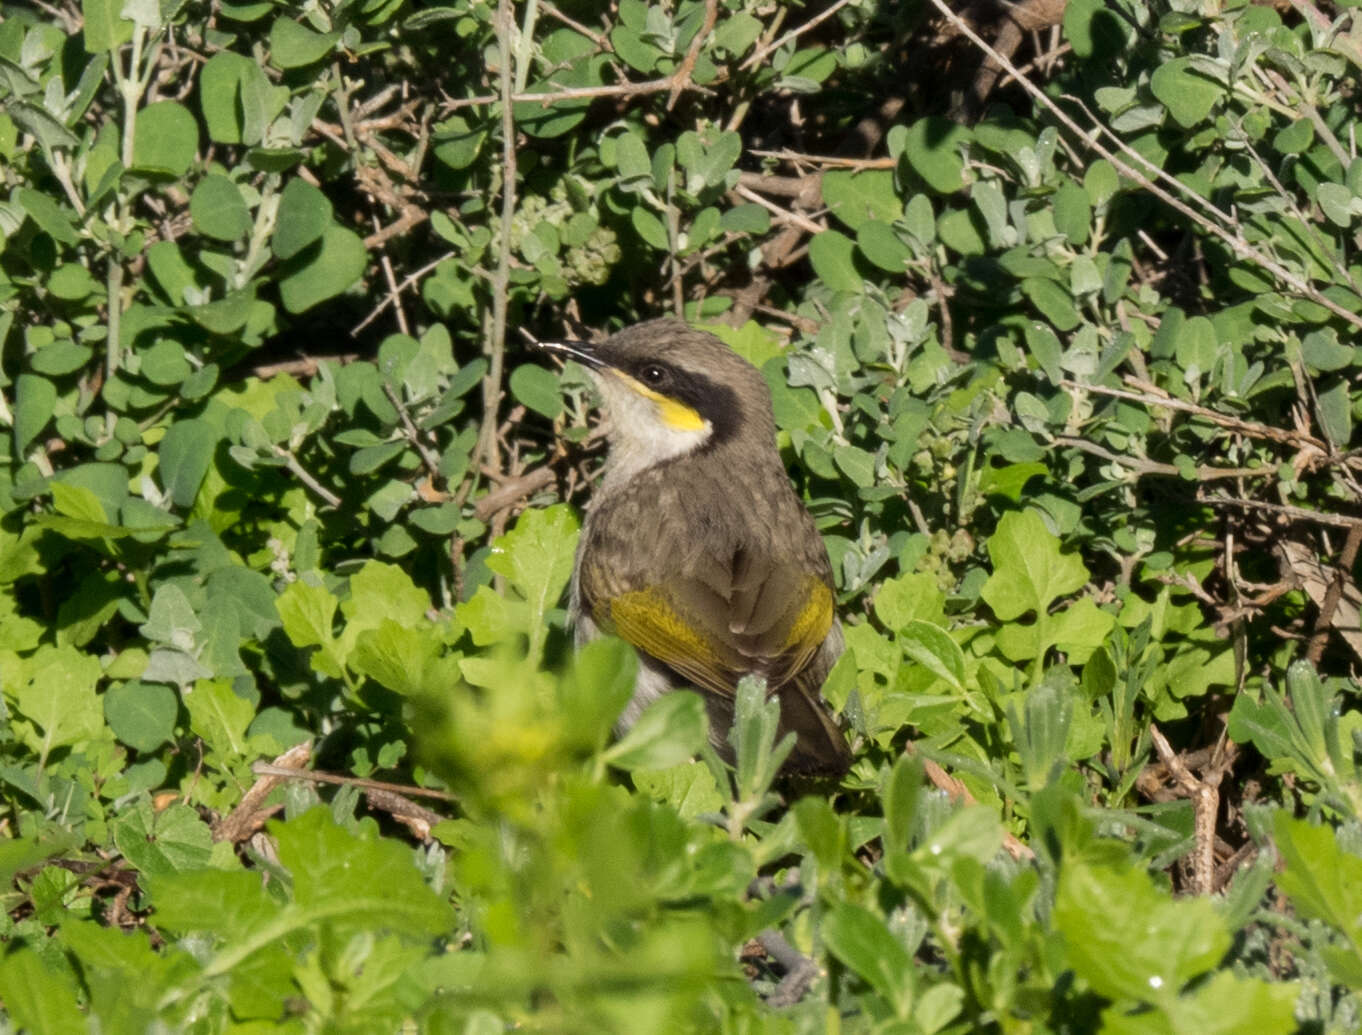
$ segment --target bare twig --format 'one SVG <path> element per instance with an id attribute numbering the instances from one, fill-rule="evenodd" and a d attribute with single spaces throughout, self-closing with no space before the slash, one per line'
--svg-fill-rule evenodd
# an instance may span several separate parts
<path id="1" fill-rule="evenodd" d="M 282 767 L 271 763 L 257 762 L 252 767 L 252 773 L 261 776 L 271 776 L 344 786 L 352 786 L 365 791 L 375 790 L 408 796 L 426 797 L 447 802 L 457 802 L 457 797 L 442 791 L 421 787 L 340 775 L 321 771 Z"/>
<path id="2" fill-rule="evenodd" d="M 274 444 L 272 447 L 275 455 L 284 460 L 287 468 L 296 478 L 317 495 L 329 506 L 339 508 L 342 502 L 341 498 L 324 486 L 304 468 L 292 452 L 280 445 Z"/>
<path id="3" fill-rule="evenodd" d="M 496 435 L 506 343 L 506 329 L 511 261 L 511 232 L 516 208 L 517 166 L 516 131 L 513 102 L 512 38 L 514 29 L 514 12 L 512 0 L 499 0 L 496 23 L 500 62 L 502 155 L 502 199 L 497 264 L 492 277 L 492 317 L 490 341 L 485 344 L 489 358 L 489 369 L 483 380 L 483 417 L 472 465 L 474 469 L 485 462 L 495 469 L 499 467 Z"/>
<path id="4" fill-rule="evenodd" d="M 547 0 L 540 0 L 540 6 L 544 13 L 554 18 L 575 31 L 589 39 L 602 51 L 608 51 L 612 50 L 609 40 L 604 36 L 594 31 L 566 14 Z"/>
<path id="5" fill-rule="evenodd" d="M 258 830 L 275 809 L 262 807 L 265 799 L 284 779 L 295 776 L 311 757 L 311 741 L 306 741 L 291 748 L 268 765 L 261 763 L 269 772 L 256 771 L 258 778 L 231 813 L 215 822 L 212 827 L 213 840 L 234 843 L 242 841 Z"/>
<path id="6" fill-rule="evenodd" d="M 1129 455 L 1116 453 L 1086 439 L 1074 436 L 1058 435 L 1054 438 L 1057 444 L 1072 447 L 1109 461 L 1128 467 L 1139 475 L 1163 475 L 1173 477 L 1182 477 L 1182 471 L 1174 465 Z M 1276 477 L 1276 467 L 1267 466 L 1255 468 L 1223 468 L 1205 464 L 1194 469 L 1197 480 L 1206 481 L 1222 479 Z"/>
<path id="7" fill-rule="evenodd" d="M 1351 579 L 1351 575 L 1362 541 L 1362 520 L 1353 524 L 1349 530 L 1335 570 L 1324 599 L 1317 614 L 1313 633 L 1307 650 L 1306 659 L 1317 666 L 1322 658 L 1347 580 Z"/>
<path id="8" fill-rule="evenodd" d="M 1226 506 L 1244 509 L 1261 510 L 1281 515 L 1290 520 L 1299 521 L 1349 529 L 1356 527 L 1359 523 L 1359 519 L 1287 505 L 1277 504 L 1257 500 L 1215 495 L 1202 496 L 1201 501 L 1214 506 Z"/>
<path id="9" fill-rule="evenodd" d="M 1194 805 L 1194 832 L 1195 846 L 1192 859 L 1194 889 L 1197 894 L 1208 895 L 1214 890 L 1215 872 L 1214 856 L 1215 838 L 1215 821 L 1219 805 L 1218 788 L 1196 778 L 1174 751 L 1155 723 L 1149 727 L 1154 747 L 1165 767 Z"/>
<path id="10" fill-rule="evenodd" d="M 778 1009 L 794 1005 L 802 1000 L 810 985 L 820 972 L 816 962 L 797 951 L 777 930 L 767 930 L 758 935 L 756 940 L 771 957 L 786 972 L 782 980 L 766 1001 L 768 1006 Z"/>
<path id="11" fill-rule="evenodd" d="M 1203 406 L 1169 396 L 1157 387 L 1133 378 L 1126 378 L 1126 382 L 1141 390 L 1118 389 L 1094 384 L 1083 384 L 1065 379 L 1060 382 L 1062 387 L 1078 389 L 1094 393 L 1193 414 L 1202 417 L 1230 430 L 1237 431 L 1249 436 L 1287 444 L 1315 451 L 1322 456 L 1327 455 L 1327 447 L 1325 443 L 1309 435 L 1229 416 Z"/>
<path id="12" fill-rule="evenodd" d="M 700 51 L 713 28 L 717 17 L 718 0 L 706 0 L 704 20 L 699 30 L 693 39 L 682 62 L 672 77 L 673 81 L 666 107 L 669 112 L 673 109 L 682 92 L 691 84 L 691 76 Z"/>
<path id="13" fill-rule="evenodd" d="M 780 223 L 797 227 L 811 234 L 821 233 L 826 227 L 821 226 L 799 212 L 783 208 L 768 200 L 741 184 L 733 188 L 733 193 L 766 209 L 773 214 Z"/>
<path id="14" fill-rule="evenodd" d="M 794 28 L 773 42 L 761 48 L 748 57 L 739 67 L 739 71 L 744 71 L 761 63 L 769 55 L 831 17 L 852 0 L 838 0 L 814 17 Z"/>

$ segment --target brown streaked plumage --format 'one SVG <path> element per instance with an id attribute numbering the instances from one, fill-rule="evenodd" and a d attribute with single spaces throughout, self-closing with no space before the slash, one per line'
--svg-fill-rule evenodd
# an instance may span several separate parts
<path id="1" fill-rule="evenodd" d="M 701 691 L 710 712 L 712 741 L 726 753 L 737 681 L 748 673 L 762 674 L 781 705 L 781 733 L 794 732 L 797 741 L 785 768 L 798 772 L 839 775 L 850 764 L 847 742 L 819 696 L 819 687 L 842 650 L 842 635 L 834 614 L 832 574 L 826 549 L 807 511 L 793 491 L 777 450 L 769 390 L 760 373 L 717 338 L 673 320 L 655 320 L 626 329 L 596 345 L 575 342 L 543 343 L 542 348 L 576 357 L 592 371 L 611 417 L 609 461 L 587 512 L 573 579 L 573 614 L 579 643 L 612 631 L 638 648 L 640 671 L 633 698 L 620 723 L 626 727 L 660 694 L 686 685 Z"/>

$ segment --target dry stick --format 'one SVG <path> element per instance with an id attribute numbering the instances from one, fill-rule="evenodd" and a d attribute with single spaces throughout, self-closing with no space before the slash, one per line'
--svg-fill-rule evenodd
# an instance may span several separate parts
<path id="1" fill-rule="evenodd" d="M 673 76 L 637 83 L 626 83 L 594 87 L 574 87 L 536 93 L 511 93 L 509 99 L 512 103 L 539 102 L 546 106 L 563 100 L 592 99 L 604 97 L 633 96 L 669 91 L 673 84 Z M 502 100 L 502 95 L 495 94 L 456 99 L 445 102 L 442 109 L 447 112 L 471 106 L 491 104 Z"/>
<path id="2" fill-rule="evenodd" d="M 394 387 L 385 381 L 382 386 L 385 394 L 398 413 L 408 439 L 419 454 L 432 482 L 442 478 L 439 467 L 439 457 L 422 441 L 419 430 L 414 423 L 405 405 Z"/>
<path id="3" fill-rule="evenodd" d="M 541 0 L 539 5 L 544 12 L 590 40 L 602 51 L 612 51 L 608 38 L 593 31 L 581 23 L 568 16 L 547 0 Z"/>
<path id="4" fill-rule="evenodd" d="M 681 64 L 673 76 L 673 83 L 665 109 L 670 112 L 686 87 L 691 85 L 691 77 L 701 48 L 712 30 L 717 18 L 718 0 L 706 0 L 704 21 L 699 31 L 693 39 Z"/>
<path id="5" fill-rule="evenodd" d="M 392 263 L 385 249 L 381 254 L 380 264 L 389 290 L 388 296 L 392 301 L 394 312 L 400 332 L 405 335 L 410 335 L 410 330 L 406 315 L 399 298 L 396 279 Z M 377 232 L 383 229 L 375 213 L 371 218 Z"/>
<path id="6" fill-rule="evenodd" d="M 1055 442 L 1061 445 L 1069 446 L 1130 468 L 1140 475 L 1152 474 L 1181 477 L 1182 471 L 1174 465 L 1116 453 L 1088 440 L 1072 436 L 1056 435 Z M 1276 477 L 1275 467 L 1245 468 L 1223 468 L 1206 465 L 1196 468 L 1197 479 L 1205 481 L 1230 478 L 1253 477 Z"/>
<path id="7" fill-rule="evenodd" d="M 1213 891 L 1215 878 L 1214 852 L 1215 842 L 1215 820 L 1219 805 L 1218 789 L 1196 778 L 1172 749 L 1170 744 L 1155 724 L 1151 724 L 1150 733 L 1155 749 L 1166 768 L 1193 803 L 1195 846 L 1193 854 L 1193 878 L 1196 894 L 1208 895 Z"/>
<path id="8" fill-rule="evenodd" d="M 342 502 L 341 498 L 326 488 L 304 468 L 291 451 L 274 443 L 272 447 L 275 455 L 284 460 L 287 468 L 297 479 L 319 496 L 330 506 L 334 508 L 339 508 Z"/>
<path id="9" fill-rule="evenodd" d="M 212 836 L 214 841 L 227 841 L 234 844 L 252 834 L 263 821 L 262 805 L 267 797 L 280 782 L 281 778 L 295 774 L 310 760 L 312 744 L 310 740 L 294 746 L 276 758 L 269 767 L 276 772 L 270 773 L 257 773 L 258 778 L 233 810 L 227 816 L 219 818 L 212 826 Z"/>
<path id="10" fill-rule="evenodd" d="M 977 805 L 977 801 L 962 781 L 948 773 L 940 764 L 929 758 L 923 758 L 924 773 L 935 786 L 946 793 L 954 803 L 966 805 Z M 1014 860 L 1034 859 L 1034 851 L 1009 832 L 1004 832 L 1003 847 Z M 910 741 L 905 748 L 905 754 L 913 755 L 917 753 L 916 746 Z"/>
<path id="11" fill-rule="evenodd" d="M 740 183 L 732 190 L 737 195 L 766 209 L 774 215 L 777 221 L 784 225 L 792 225 L 812 234 L 821 233 L 825 228 L 796 211 L 785 209 L 768 200 Z"/>
<path id="12" fill-rule="evenodd" d="M 757 157 L 768 157 L 790 162 L 857 170 L 893 169 L 898 165 L 898 159 L 888 157 L 859 159 L 844 157 L 805 154 L 787 149 L 776 151 L 751 149 L 746 152 Z M 745 177 L 753 174 L 743 173 Z"/>
<path id="13" fill-rule="evenodd" d="M 1328 640 L 1337 608 L 1343 592 L 1345 582 L 1349 579 L 1362 543 L 1362 521 L 1352 523 L 1339 558 L 1339 562 L 1318 612 L 1313 633 L 1306 654 L 1307 660 L 1314 665 L 1318 665 Z"/>
<path id="14" fill-rule="evenodd" d="M 1203 406 L 1162 394 L 1158 387 L 1127 377 L 1127 382 L 1153 391 L 1134 391 L 1091 384 L 1084 384 L 1066 379 L 1060 381 L 1061 386 L 1160 407 L 1186 412 L 1202 417 L 1230 430 L 1237 431 L 1249 436 L 1315 450 L 1322 455 L 1328 454 L 1326 444 L 1312 436 L 1228 416 Z"/>
<path id="15" fill-rule="evenodd" d="M 740 72 L 760 64 L 771 53 L 802 35 L 833 15 L 852 0 L 838 0 L 834 4 L 808 21 L 794 28 L 774 42 L 758 50 L 739 66 Z"/>
<path id="16" fill-rule="evenodd" d="M 483 413 L 482 424 L 471 467 L 474 471 L 484 462 L 495 468 L 499 466 L 496 445 L 497 418 L 502 387 L 511 258 L 511 232 L 516 206 L 516 132 L 512 99 L 512 53 L 511 40 L 513 25 L 512 0 L 499 0 L 495 29 L 500 53 L 501 114 L 503 179 L 500 236 L 496 269 L 492 278 L 492 321 L 489 370 L 483 381 Z"/>
<path id="17" fill-rule="evenodd" d="M 252 765 L 252 772 L 259 776 L 270 776 L 355 787 L 365 790 L 375 790 L 408 796 L 420 796 L 448 802 L 457 802 L 457 798 L 449 793 L 433 789 L 354 777 L 349 777 L 322 771 L 287 768 L 263 762 L 258 762 Z"/>
<path id="18" fill-rule="evenodd" d="M 457 256 L 457 252 L 451 251 L 441 257 L 426 264 L 404 278 L 362 321 L 352 328 L 351 335 L 357 334 L 375 320 L 389 305 L 394 303 L 396 296 L 415 285 L 417 281 L 432 271 L 442 263 Z"/>
<path id="19" fill-rule="evenodd" d="M 778 1009 L 794 1005 L 802 1000 L 809 986 L 820 973 L 817 964 L 794 948 L 779 931 L 772 929 L 760 933 L 756 940 L 775 962 L 785 970 L 785 975 L 777 987 L 766 1000 L 768 1006 Z"/>
<path id="20" fill-rule="evenodd" d="M 1154 182 L 1087 133 L 1047 95 L 1020 73 L 1013 63 L 998 52 L 969 27 L 943 0 L 930 0 L 948 21 L 977 47 L 1000 64 L 1041 105 L 1090 148 L 1111 163 L 1121 175 L 1131 180 L 1225 243 L 1238 258 L 1252 260 L 1282 283 L 1332 312 L 1362 330 L 1362 317 L 1337 303 L 1254 247 L 1241 236 L 1222 227 Z M 1168 175 L 1121 142 L 1121 150 L 1162 177 Z M 1193 193 L 1198 202 L 1229 222 L 1228 218 L 1205 199 Z M 1103 133 L 1106 128 L 1094 120 Z"/>
<path id="21" fill-rule="evenodd" d="M 1359 524 L 1359 519 L 1287 505 L 1275 504 L 1256 500 L 1219 496 L 1204 496 L 1201 501 L 1216 506 L 1229 506 L 1266 511 L 1279 514 L 1291 520 L 1320 524 L 1347 529 L 1351 529 Z"/>

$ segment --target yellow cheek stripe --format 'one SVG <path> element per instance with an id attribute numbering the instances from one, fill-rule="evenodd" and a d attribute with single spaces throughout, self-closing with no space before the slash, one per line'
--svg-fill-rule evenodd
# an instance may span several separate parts
<path id="1" fill-rule="evenodd" d="M 660 418 L 669 428 L 679 431 L 700 431 L 706 428 L 707 422 L 695 409 L 649 388 L 631 377 L 616 370 L 610 371 L 638 394 L 654 402 L 657 406 Z"/>

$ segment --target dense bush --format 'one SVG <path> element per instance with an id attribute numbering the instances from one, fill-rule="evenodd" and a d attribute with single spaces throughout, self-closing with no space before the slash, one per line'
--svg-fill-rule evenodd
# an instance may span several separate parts
<path id="1" fill-rule="evenodd" d="M 60 0 L 0 7 L 0 417 L 13 442 L 0 465 L 0 866 L 6 891 L 0 995 L 12 1029 L 66 1031 L 876 1030 L 1261 1031 L 1356 1029 L 1362 972 L 1362 782 L 1358 775 L 1359 479 L 1362 163 L 1356 154 L 1357 9 L 1070 0 L 1048 48 L 1016 31 L 1048 28 L 1057 5 L 1017 4 L 1014 22 L 965 21 L 938 2 L 764 0 L 335 2 Z M 599 447 L 582 372 L 549 370 L 525 349 L 527 339 L 605 331 L 666 312 L 712 328 L 762 369 L 772 389 L 782 451 L 833 557 L 848 648 L 824 689 L 853 735 L 857 761 L 840 787 L 793 787 L 776 779 L 771 708 L 747 685 L 737 708 L 735 768 L 704 752 L 704 711 L 692 695 L 666 697 L 622 740 L 608 732 L 632 685 L 631 651 L 612 640 L 572 653 L 560 604 Z"/>

